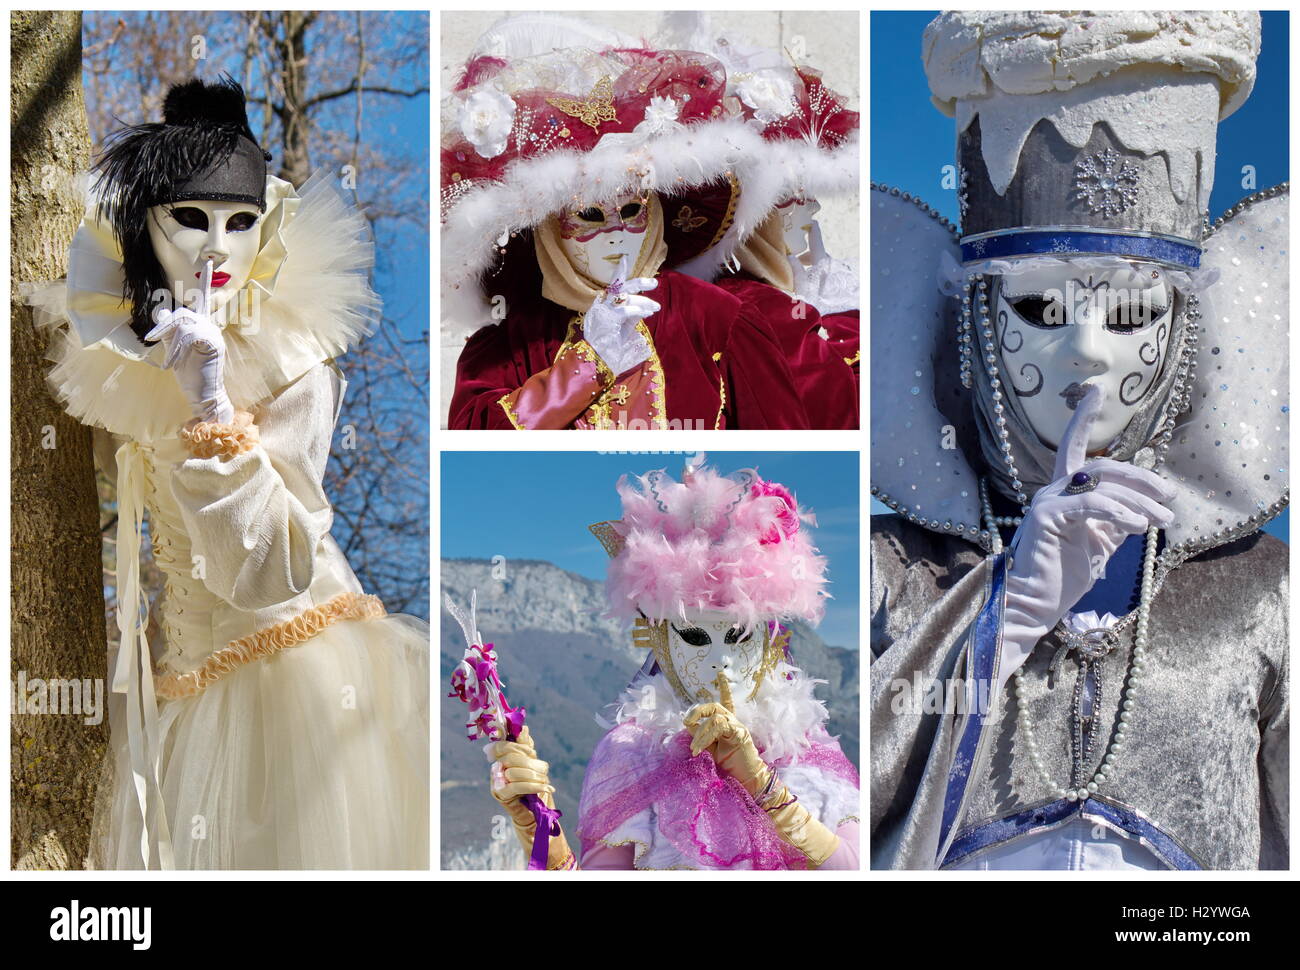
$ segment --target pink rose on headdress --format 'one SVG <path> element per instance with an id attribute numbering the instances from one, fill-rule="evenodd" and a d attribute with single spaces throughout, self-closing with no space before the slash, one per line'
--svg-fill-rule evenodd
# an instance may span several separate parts
<path id="1" fill-rule="evenodd" d="M 779 542 L 783 539 L 790 539 L 798 533 L 800 526 L 796 500 L 791 492 L 783 486 L 777 483 L 760 480 L 752 487 L 752 495 L 756 498 L 775 496 L 783 501 L 778 510 L 776 526 L 766 532 L 759 540 L 761 544 L 770 544 Z"/>

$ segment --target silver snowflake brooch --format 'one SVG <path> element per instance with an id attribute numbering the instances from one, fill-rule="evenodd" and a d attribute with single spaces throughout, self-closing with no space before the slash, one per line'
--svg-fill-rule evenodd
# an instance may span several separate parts
<path id="1" fill-rule="evenodd" d="M 1084 157 L 1077 163 L 1075 171 L 1076 198 L 1084 200 L 1092 213 L 1102 212 L 1109 217 L 1118 215 L 1137 201 L 1140 174 L 1133 162 L 1126 159 L 1121 162 L 1121 156 L 1112 149 L 1108 148 L 1103 152 Z"/>

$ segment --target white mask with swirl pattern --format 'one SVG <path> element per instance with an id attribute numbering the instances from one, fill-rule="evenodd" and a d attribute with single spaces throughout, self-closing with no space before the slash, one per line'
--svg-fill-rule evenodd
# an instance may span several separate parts
<path id="1" fill-rule="evenodd" d="M 1000 348 L 1004 388 L 1014 394 L 1027 422 L 1046 446 L 1057 447 L 1080 399 L 1090 385 L 1102 385 L 1106 400 L 1088 439 L 1089 453 L 1104 450 L 1125 429 L 1159 379 L 1167 354 L 1172 331 L 1174 290 L 1159 267 L 1140 264 L 1106 270 L 1083 270 L 1064 264 L 1030 268 L 1000 279 L 993 314 L 994 338 Z"/>

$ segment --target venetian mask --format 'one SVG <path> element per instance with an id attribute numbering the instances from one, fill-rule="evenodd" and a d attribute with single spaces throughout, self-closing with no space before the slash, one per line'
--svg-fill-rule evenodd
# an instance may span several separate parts
<path id="1" fill-rule="evenodd" d="M 771 623 L 762 620 L 747 630 L 730 614 L 717 611 L 688 611 L 685 616 L 652 624 L 639 620 L 638 627 L 645 632 L 660 667 L 681 699 L 691 704 L 722 699 L 721 679 L 726 681 L 727 692 L 734 701 L 752 700 L 782 654 L 781 637 L 771 633 Z"/>
<path id="2" fill-rule="evenodd" d="M 789 255 L 794 256 L 801 255 L 809 249 L 809 235 L 816 216 L 821 207 L 816 199 L 794 197 L 778 205 L 776 210 L 781 219 L 783 240 Z"/>
<path id="3" fill-rule="evenodd" d="M 192 306 L 196 303 L 205 263 L 210 259 L 213 263 L 212 300 L 209 309 L 215 312 L 225 307 L 247 283 L 260 247 L 260 214 L 255 206 L 242 203 L 202 200 L 188 200 L 149 208 L 148 227 L 153 249 L 175 298 L 181 303 Z"/>
<path id="4" fill-rule="evenodd" d="M 573 267 L 583 275 L 598 283 L 607 284 L 613 280 L 622 256 L 626 256 L 629 275 L 640 261 L 641 250 L 647 239 L 650 200 L 648 192 L 624 195 L 605 203 L 581 205 L 565 209 L 559 216 L 560 244 Z"/>
<path id="5" fill-rule="evenodd" d="M 1105 401 L 1087 443 L 1089 452 L 1101 451 L 1123 432 L 1159 378 L 1172 334 L 1174 292 L 1161 269 L 1144 263 L 1101 271 L 1085 271 L 1062 265 L 1034 268 L 1001 278 L 996 298 L 994 334 L 1001 351 L 1003 384 L 1014 393 L 1028 423 L 1045 445 L 1057 448 L 1076 407 L 1090 385 L 1102 385 Z"/>

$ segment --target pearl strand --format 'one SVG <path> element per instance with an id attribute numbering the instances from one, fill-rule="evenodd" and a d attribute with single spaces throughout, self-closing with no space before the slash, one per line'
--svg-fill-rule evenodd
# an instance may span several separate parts
<path id="1" fill-rule="evenodd" d="M 1023 680 L 1023 666 L 1012 675 L 1012 689 L 1017 701 L 1016 731 L 1024 740 L 1027 755 L 1043 783 L 1058 796 L 1073 802 L 1085 800 L 1097 792 L 1113 772 L 1116 759 L 1123 750 L 1128 737 L 1127 730 L 1137 705 L 1137 698 L 1146 669 L 1151 604 L 1154 594 L 1158 536 L 1158 529 L 1152 525 L 1146 532 L 1138 608 L 1114 628 L 1117 632 L 1135 618 L 1134 644 L 1125 687 L 1121 695 L 1118 723 L 1098 769 L 1087 784 L 1076 788 L 1057 787 L 1045 767 L 1028 717 L 1027 702 L 1028 689 Z M 1157 439 L 1153 469 L 1161 465 L 1167 453 L 1177 417 L 1190 407 L 1191 389 L 1196 374 L 1201 310 L 1195 294 L 1189 294 L 1185 313 L 1187 321 L 1185 342 L 1164 427 Z M 987 490 L 982 482 L 981 497 L 987 499 Z M 986 499 L 985 509 L 991 511 Z"/>
<path id="2" fill-rule="evenodd" d="M 1004 395 L 997 365 L 1000 356 L 994 340 L 994 331 L 990 317 L 987 278 L 980 276 L 976 284 L 978 295 L 979 326 L 982 339 L 984 360 L 989 379 L 996 430 L 999 440 L 999 448 L 1007 465 L 1011 481 L 1011 486 L 1021 507 L 1022 514 L 1027 512 L 1029 501 L 1015 463 L 1005 415 Z"/>
<path id="3" fill-rule="evenodd" d="M 1139 603 L 1136 612 L 1136 624 L 1133 649 L 1129 665 L 1126 685 L 1122 694 L 1117 727 L 1098 768 L 1088 783 L 1076 789 L 1056 787 L 1042 760 L 1029 720 L 1027 706 L 1028 687 L 1023 682 L 1023 667 L 1013 675 L 1013 691 L 1017 700 L 1017 731 L 1025 740 L 1026 753 L 1041 779 L 1056 795 L 1072 802 L 1085 800 L 1097 792 L 1113 772 L 1116 759 L 1123 751 L 1128 738 L 1127 729 L 1137 705 L 1136 698 L 1140 691 L 1140 685 L 1145 676 L 1151 603 L 1154 593 L 1154 582 L 1158 529 L 1151 527 L 1146 534 Z"/>

